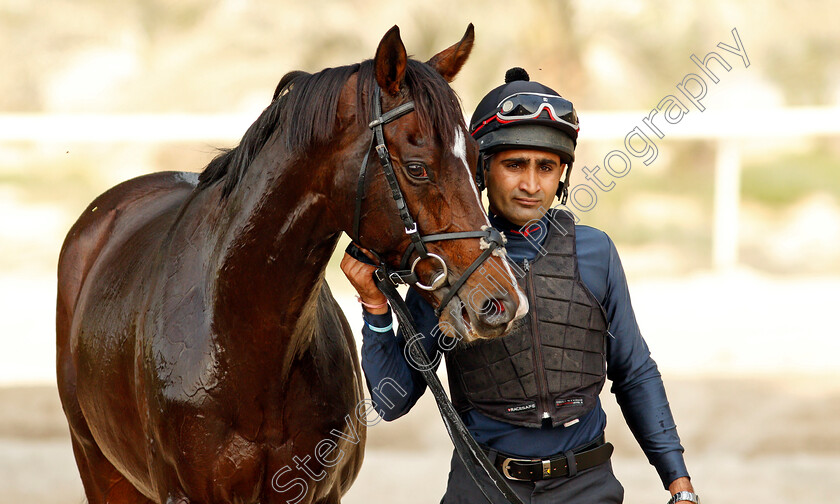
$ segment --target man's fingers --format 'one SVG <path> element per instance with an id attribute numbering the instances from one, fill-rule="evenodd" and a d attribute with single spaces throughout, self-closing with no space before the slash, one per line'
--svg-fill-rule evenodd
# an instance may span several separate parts
<path id="1" fill-rule="evenodd" d="M 340 266 L 345 275 L 362 299 L 371 304 L 380 304 L 386 301 L 385 297 L 378 288 L 373 280 L 372 274 L 376 267 L 364 263 L 345 252 L 345 254 L 341 261 Z"/>
<path id="2" fill-rule="evenodd" d="M 358 261 L 347 253 L 345 252 L 344 256 L 340 263 L 340 267 L 347 276 L 353 269 L 354 265 L 353 263 Z"/>
<path id="3" fill-rule="evenodd" d="M 357 246 L 366 256 L 372 260 L 372 261 L 377 262 L 377 259 L 371 251 L 365 248 L 361 247 Z"/>
<path id="4" fill-rule="evenodd" d="M 342 261 L 341 265 L 343 270 L 348 271 L 355 272 L 368 270 L 372 271 L 375 267 L 364 263 L 360 261 L 346 253 L 345 252 L 345 257 Z"/>
<path id="5" fill-rule="evenodd" d="M 376 267 L 364 263 L 356 259 L 345 252 L 345 256 L 342 259 L 340 266 L 344 273 L 357 290 L 361 287 L 365 290 L 376 289 L 375 285 L 372 278 L 372 274 Z"/>

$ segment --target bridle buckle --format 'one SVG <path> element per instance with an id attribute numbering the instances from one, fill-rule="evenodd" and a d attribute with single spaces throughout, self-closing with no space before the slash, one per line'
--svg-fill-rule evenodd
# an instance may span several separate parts
<path id="1" fill-rule="evenodd" d="M 378 144 L 374 146 L 381 164 L 390 163 L 390 156 L 388 148 L 385 144 Z"/>

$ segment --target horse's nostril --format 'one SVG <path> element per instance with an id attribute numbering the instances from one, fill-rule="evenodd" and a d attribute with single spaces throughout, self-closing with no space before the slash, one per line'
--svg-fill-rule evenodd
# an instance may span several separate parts
<path id="1" fill-rule="evenodd" d="M 495 316 L 500 315 L 505 312 L 505 307 L 503 302 L 497 299 L 493 298 L 487 300 L 483 303 L 481 311 L 482 315 L 486 318 Z"/>

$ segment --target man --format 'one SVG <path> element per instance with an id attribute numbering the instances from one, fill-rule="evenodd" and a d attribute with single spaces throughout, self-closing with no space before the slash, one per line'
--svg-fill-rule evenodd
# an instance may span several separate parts
<path id="1" fill-rule="evenodd" d="M 506 252 L 521 274 L 520 283 L 529 297 L 530 313 L 503 338 L 459 345 L 445 354 L 452 400 L 472 434 L 524 502 L 622 503 L 624 490 L 613 474 L 609 459 L 613 447 L 603 439 L 606 418 L 598 397 L 607 376 L 629 426 L 672 497 L 669 502 L 698 502 L 688 477 L 679 440 L 660 375 L 636 323 L 622 266 L 612 241 L 604 232 L 574 223 L 568 213 L 550 207 L 556 194 L 564 204 L 579 127 L 573 105 L 549 88 L 531 80 L 522 68 L 508 70 L 504 84 L 487 93 L 472 116 L 470 131 L 479 144 L 481 154 L 476 179 L 488 189 L 490 223 L 507 236 Z M 404 357 L 405 340 L 394 336 L 388 304 L 371 279 L 373 268 L 346 255 L 341 265 L 364 305 L 362 364 L 369 386 L 389 379 L 407 394 L 391 394 L 388 401 L 377 401 L 377 410 L 388 421 L 406 414 L 425 391 L 425 381 Z M 424 337 L 421 341 L 430 355 L 453 345 L 440 342 L 432 307 L 412 289 L 405 298 Z M 484 498 L 458 459 L 454 454 L 444 503 L 484 502 Z"/>

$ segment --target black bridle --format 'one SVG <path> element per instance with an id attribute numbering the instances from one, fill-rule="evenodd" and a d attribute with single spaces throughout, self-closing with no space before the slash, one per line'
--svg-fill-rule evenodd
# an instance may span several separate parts
<path id="1" fill-rule="evenodd" d="M 359 225 L 368 157 L 374 147 L 389 185 L 406 233 L 411 238 L 411 243 L 405 252 L 399 270 L 391 270 L 374 251 L 379 264 L 374 276 L 375 283 L 389 301 L 400 325 L 400 331 L 407 342 L 413 361 L 420 365 L 419 369 L 434 397 L 452 442 L 469 475 L 490 503 L 523 504 L 469 432 L 446 394 L 435 372 L 423 345 L 410 344 L 410 340 L 417 332 L 411 313 L 396 288 L 399 284 L 413 285 L 426 290 L 434 290 L 446 283 L 448 268 L 440 256 L 428 252 L 424 244 L 434 241 L 468 238 L 480 238 L 483 252 L 450 287 L 435 312 L 438 317 L 469 276 L 498 248 L 503 247 L 505 239 L 501 233 L 490 226 L 483 226 L 481 231 L 443 233 L 421 236 L 416 222 L 409 213 L 392 166 L 389 152 L 386 145 L 382 126 L 414 110 L 414 102 L 407 102 L 383 114 L 381 110 L 381 91 L 377 84 L 372 102 L 372 120 L 368 126 L 374 131 L 370 146 L 363 160 L 357 187 L 354 216 L 353 233 L 355 240 L 360 240 Z M 419 260 L 433 258 L 441 263 L 443 271 L 436 276 L 430 285 L 422 285 L 414 271 Z M 478 466 L 484 471 L 500 494 L 488 493 L 479 477 Z M 417 257 L 408 269 L 408 261 L 415 252 Z"/>
<path id="2" fill-rule="evenodd" d="M 362 201 L 365 196 L 364 191 L 368 160 L 371 150 L 375 150 L 389 186 L 406 234 L 410 237 L 411 241 L 402 258 L 399 269 L 390 269 L 380 257 L 374 253 L 379 263 L 377 275 L 381 280 L 387 279 L 396 286 L 400 284 L 413 285 L 423 290 L 432 291 L 442 287 L 448 279 L 448 267 L 439 255 L 428 252 L 425 244 L 429 242 L 470 238 L 480 238 L 483 251 L 450 287 L 435 312 L 438 317 L 468 278 L 496 249 L 504 246 L 505 238 L 499 231 L 488 225 L 482 226 L 481 231 L 450 232 L 423 236 L 419 233 L 417 224 L 409 212 L 392 165 L 390 154 L 385 142 L 383 126 L 413 111 L 415 107 L 413 100 L 402 104 L 383 114 L 381 108 L 381 88 L 376 84 L 371 106 L 372 121 L 368 125 L 373 131 L 370 145 L 363 160 L 357 185 L 354 214 L 353 233 L 356 240 L 360 240 L 359 231 Z M 442 268 L 429 285 L 422 284 L 415 272 L 416 265 L 423 259 L 433 259 L 439 262 Z M 409 265 L 409 260 L 416 254 L 414 261 Z"/>

